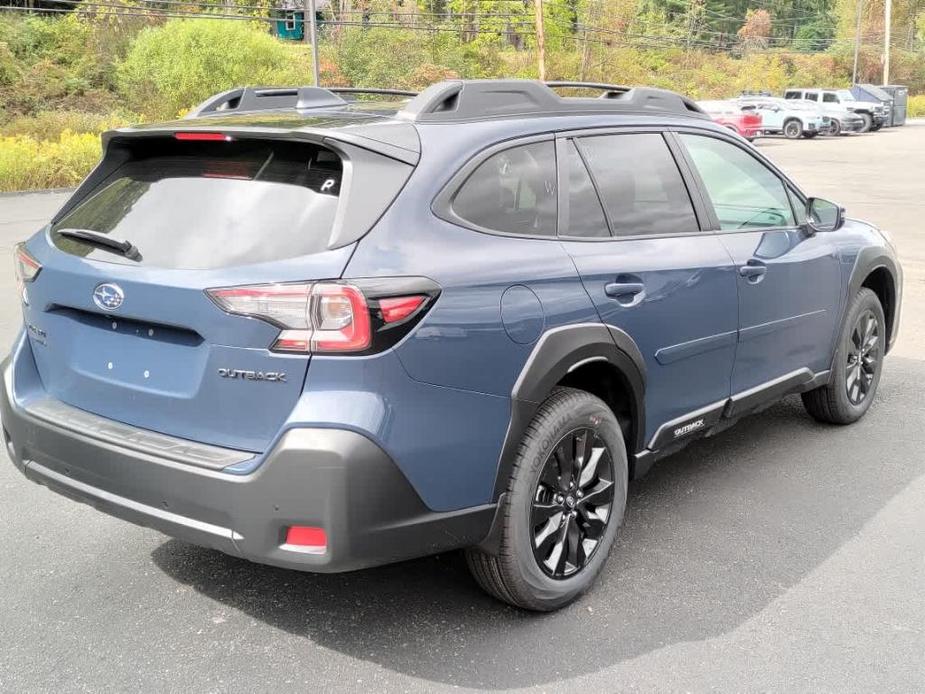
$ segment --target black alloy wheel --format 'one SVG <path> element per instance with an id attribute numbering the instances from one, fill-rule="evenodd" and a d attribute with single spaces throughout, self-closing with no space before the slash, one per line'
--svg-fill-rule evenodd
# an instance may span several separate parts
<path id="1" fill-rule="evenodd" d="M 593 557 L 608 526 L 614 495 L 614 469 L 612 457 L 605 443 L 595 431 L 589 428 L 581 428 L 568 433 L 559 441 L 545 461 L 537 483 L 530 512 L 530 524 L 533 535 L 533 553 L 539 567 L 548 576 L 554 579 L 568 578 L 580 572 Z"/>
<path id="2" fill-rule="evenodd" d="M 859 405 L 867 398 L 879 367 L 881 358 L 880 337 L 880 328 L 878 319 L 874 312 L 869 309 L 861 313 L 853 327 L 848 347 L 846 377 L 846 387 L 849 401 L 854 405 Z"/>

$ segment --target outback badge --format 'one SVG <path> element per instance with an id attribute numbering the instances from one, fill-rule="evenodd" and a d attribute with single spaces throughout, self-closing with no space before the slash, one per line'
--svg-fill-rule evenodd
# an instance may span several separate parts
<path id="1" fill-rule="evenodd" d="M 285 372 L 268 371 L 269 372 L 250 370 L 218 368 L 218 376 L 225 378 L 247 380 L 268 381 L 275 382 L 286 382 L 286 376 Z"/>

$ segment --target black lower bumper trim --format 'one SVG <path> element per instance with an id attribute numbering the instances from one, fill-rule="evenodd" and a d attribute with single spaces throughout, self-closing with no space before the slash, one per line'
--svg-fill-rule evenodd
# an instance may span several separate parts
<path id="1" fill-rule="evenodd" d="M 93 506 L 109 514 L 185 540 L 261 563 L 316 572 L 338 572 L 388 563 L 478 544 L 488 535 L 496 507 L 492 505 L 441 513 L 429 510 L 396 465 L 375 443 L 358 433 L 336 429 L 305 428 L 289 430 L 260 467 L 250 475 L 232 475 L 122 447 L 69 430 L 29 415 L 12 399 L 11 371 L 3 365 L 4 386 L 0 400 L 6 446 L 14 463 L 29 478 L 61 494 Z M 323 555 L 294 551 L 284 547 L 286 530 L 291 524 L 324 527 L 329 542 Z"/>

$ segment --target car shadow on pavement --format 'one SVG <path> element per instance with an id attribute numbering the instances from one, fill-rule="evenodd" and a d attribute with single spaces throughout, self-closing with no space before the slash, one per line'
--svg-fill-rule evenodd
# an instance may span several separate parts
<path id="1" fill-rule="evenodd" d="M 790 398 L 713 438 L 699 442 L 657 465 L 646 478 L 632 484 L 624 528 L 601 578 L 589 594 L 559 614 L 535 615 L 511 608 L 484 596 L 470 579 L 457 553 L 347 574 L 313 575 L 266 567 L 170 539 L 152 553 L 154 563 L 170 577 L 231 608 L 328 649 L 401 673 L 443 684 L 495 689 L 545 684 L 596 671 L 674 643 L 711 638 L 730 631 L 756 615 L 830 556 L 902 489 L 925 471 L 921 453 L 925 430 L 903 411 L 925 388 L 925 362 L 893 358 L 884 378 L 877 402 L 863 422 L 847 428 L 818 425 L 805 414 L 798 398 Z"/>

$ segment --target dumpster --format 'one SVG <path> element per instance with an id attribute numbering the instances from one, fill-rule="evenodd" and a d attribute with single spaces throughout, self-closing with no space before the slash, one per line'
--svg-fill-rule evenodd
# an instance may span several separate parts
<path id="1" fill-rule="evenodd" d="M 893 121 L 894 125 L 902 125 L 906 122 L 907 110 L 908 87 L 901 85 L 884 85 L 879 88 L 893 96 Z"/>
<path id="2" fill-rule="evenodd" d="M 871 84 L 855 84 L 851 89 L 852 95 L 860 101 L 879 103 L 883 106 L 884 120 L 883 127 L 889 127 L 895 125 L 893 117 L 893 106 L 894 104 L 892 95 L 881 88 Z"/>

